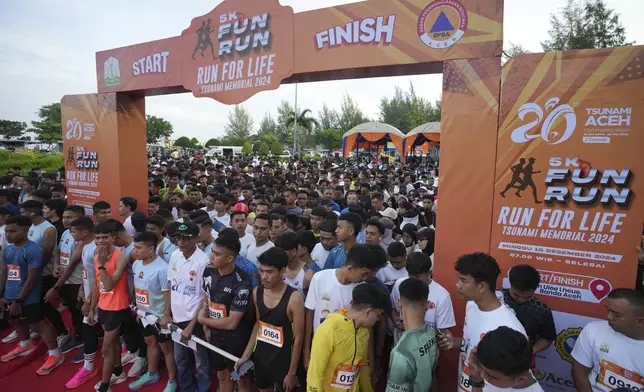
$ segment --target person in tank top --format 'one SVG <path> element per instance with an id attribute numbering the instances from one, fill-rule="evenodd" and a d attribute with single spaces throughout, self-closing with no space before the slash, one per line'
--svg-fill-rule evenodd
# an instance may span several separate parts
<path id="1" fill-rule="evenodd" d="M 92 320 L 95 306 L 98 305 L 98 322 L 102 325 L 105 332 L 102 350 L 104 360 L 102 378 L 95 388 L 100 392 L 107 392 L 112 384 L 123 382 L 127 378 L 127 374 L 123 372 L 121 361 L 121 347 L 119 343 L 119 336 L 122 326 L 125 331 L 136 327 L 129 308 L 130 301 L 128 293 L 127 270 L 129 258 L 115 247 L 116 233 L 113 225 L 108 221 L 96 225 L 94 229 L 95 241 L 97 247 L 94 262 L 96 281 L 92 293 L 92 302 L 90 306 L 88 318 Z"/>
<path id="2" fill-rule="evenodd" d="M 304 315 L 303 298 L 299 291 L 287 284 L 283 278 L 288 264 L 289 258 L 283 249 L 276 247 L 268 250 L 259 257 L 260 267 L 261 285 L 253 290 L 253 300 L 256 305 L 256 322 L 249 342 L 243 355 L 237 363 L 236 368 L 242 363 L 252 358 L 255 365 L 255 378 L 257 387 L 264 392 L 272 391 L 275 383 L 287 390 L 294 390 L 297 385 L 303 386 L 305 382 L 305 375 L 299 366 L 304 336 Z"/>

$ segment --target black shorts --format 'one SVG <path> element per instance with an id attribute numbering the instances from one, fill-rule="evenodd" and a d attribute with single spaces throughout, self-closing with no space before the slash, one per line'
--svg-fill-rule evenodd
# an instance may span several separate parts
<path id="1" fill-rule="evenodd" d="M 21 325 L 35 324 L 44 319 L 43 311 L 41 302 L 30 304 L 23 304 L 21 313 L 18 317 L 14 317 L 10 316 L 8 311 L 5 313 L 9 316 L 10 320 L 16 320 Z"/>
<path id="2" fill-rule="evenodd" d="M 170 334 L 163 334 L 159 332 L 156 328 L 151 325 L 144 327 L 140 320 L 139 321 L 138 323 L 144 337 L 154 336 L 157 342 L 160 343 L 164 343 L 172 340 Z"/>
<path id="3" fill-rule="evenodd" d="M 211 339 L 210 343 L 215 346 L 237 357 L 241 357 L 245 350 L 249 339 L 238 341 L 230 340 L 221 342 L 223 341 L 215 340 Z M 231 373 L 234 369 L 234 362 L 218 354 L 211 351 L 212 355 L 212 361 L 214 370 L 218 371 L 222 371 L 228 369 Z"/>
<path id="4" fill-rule="evenodd" d="M 124 325 L 133 325 L 133 317 L 129 308 L 117 311 L 101 310 L 103 309 L 98 308 L 98 322 L 102 325 L 105 332 L 109 332 L 114 330 Z"/>

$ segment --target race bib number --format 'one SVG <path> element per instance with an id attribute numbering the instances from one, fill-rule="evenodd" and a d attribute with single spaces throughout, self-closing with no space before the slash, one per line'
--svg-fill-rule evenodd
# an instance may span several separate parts
<path id="1" fill-rule="evenodd" d="M 636 373 L 621 367 L 620 366 L 605 360 L 602 360 L 600 364 L 600 370 L 597 377 L 597 385 L 603 390 L 609 392 L 619 388 L 627 388 L 635 392 L 644 392 L 644 377 Z"/>
<path id="2" fill-rule="evenodd" d="M 258 335 L 257 339 L 280 348 L 282 347 L 284 342 L 283 329 L 282 327 L 273 326 L 269 324 L 259 321 Z"/>
<path id="3" fill-rule="evenodd" d="M 8 269 L 8 273 L 7 280 L 12 281 L 20 281 L 20 267 L 17 265 L 7 265 Z"/>
<path id="4" fill-rule="evenodd" d="M 337 368 L 335 372 L 332 380 L 331 387 L 350 390 L 357 377 L 359 369 L 359 365 L 354 365 L 340 364 Z"/>
<path id="5" fill-rule="evenodd" d="M 66 267 L 68 266 L 70 261 L 69 258 L 69 254 L 64 252 L 61 252 L 60 254 L 60 258 L 59 262 L 60 266 Z"/>
<path id="6" fill-rule="evenodd" d="M 149 292 L 146 290 L 135 288 L 135 296 L 136 304 L 138 305 L 149 306 L 150 304 L 149 296 Z"/>
<path id="7" fill-rule="evenodd" d="M 462 391 L 471 392 L 471 386 L 469 381 L 470 375 L 470 369 L 466 361 L 465 355 L 461 352 L 460 359 L 462 365 L 462 369 L 461 373 L 459 377 L 459 386 Z"/>
<path id="8" fill-rule="evenodd" d="M 226 305 L 215 303 L 214 303 L 210 301 L 208 302 L 209 308 L 209 312 L 210 318 L 216 319 L 223 318 L 227 317 L 227 310 L 225 306 Z"/>

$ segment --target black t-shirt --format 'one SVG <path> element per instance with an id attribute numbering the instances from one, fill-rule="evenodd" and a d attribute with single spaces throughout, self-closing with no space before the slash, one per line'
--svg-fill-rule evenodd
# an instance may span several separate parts
<path id="1" fill-rule="evenodd" d="M 514 310 L 517 318 L 525 328 L 531 343 L 535 343 L 540 337 L 551 341 L 555 341 L 557 335 L 551 310 L 548 306 L 539 300 L 534 298 L 524 303 L 519 303 L 512 298 L 507 288 L 502 291 L 504 303 Z"/>
<path id="2" fill-rule="evenodd" d="M 210 317 L 215 318 L 229 317 L 230 312 L 241 312 L 245 313 L 237 328 L 231 331 L 225 330 L 211 329 L 211 341 L 216 342 L 237 343 L 241 342 L 245 345 L 249 339 L 254 323 L 254 314 L 252 304 L 252 285 L 250 277 L 242 270 L 235 266 L 234 270 L 228 275 L 220 276 L 218 269 L 208 265 L 204 271 L 203 288 L 206 294 L 208 301 Z"/>

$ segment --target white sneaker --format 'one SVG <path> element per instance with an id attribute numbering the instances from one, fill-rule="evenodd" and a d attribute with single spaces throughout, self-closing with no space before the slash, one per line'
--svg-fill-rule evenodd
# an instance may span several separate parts
<path id="1" fill-rule="evenodd" d="M 59 348 L 64 346 L 70 339 L 71 337 L 71 335 L 68 330 L 68 333 L 64 335 L 61 335 L 57 336 L 57 340 L 58 346 Z"/>
<path id="2" fill-rule="evenodd" d="M 135 361 L 138 357 L 138 352 L 134 353 L 128 352 L 130 351 L 126 351 L 122 353 L 121 358 L 121 365 L 124 367 L 129 364 L 134 363 Z"/>
<path id="3" fill-rule="evenodd" d="M 128 378 L 134 378 L 139 376 L 144 373 L 147 369 L 148 362 L 146 358 L 137 357 L 134 362 L 134 363 L 130 369 L 127 374 Z"/>
<path id="4" fill-rule="evenodd" d="M 18 335 L 16 330 L 15 330 L 1 340 L 1 342 L 7 344 L 7 343 L 11 343 L 17 340 L 18 339 Z"/>
<path id="5" fill-rule="evenodd" d="M 30 339 L 33 340 L 38 340 L 40 337 L 39 333 L 34 331 L 30 331 Z"/>
<path id="6" fill-rule="evenodd" d="M 123 370 L 121 374 L 121 375 L 117 377 L 113 374 L 111 375 L 110 382 L 110 386 L 122 383 L 127 380 L 127 374 Z M 102 381 L 99 381 L 95 386 L 95 390 L 97 390 L 100 388 Z M 110 391 L 110 389 L 107 390 Z"/>

